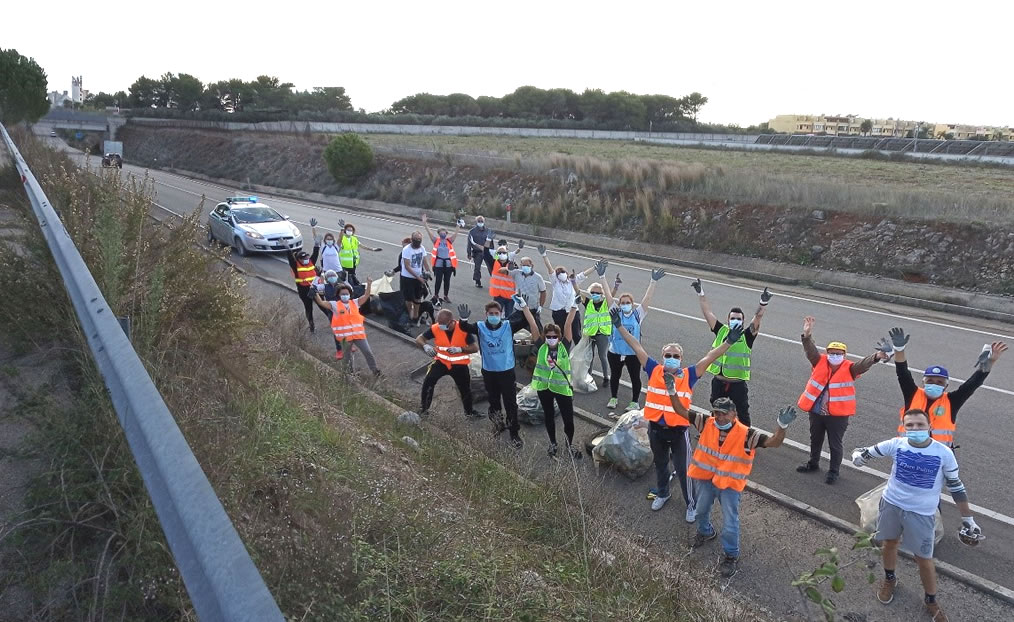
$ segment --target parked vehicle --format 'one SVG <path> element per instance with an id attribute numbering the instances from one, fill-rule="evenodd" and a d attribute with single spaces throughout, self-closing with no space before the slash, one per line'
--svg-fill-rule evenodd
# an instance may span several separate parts
<path id="1" fill-rule="evenodd" d="M 242 257 L 254 252 L 285 252 L 303 247 L 302 234 L 297 227 L 288 221 L 288 217 L 280 214 L 269 206 L 258 201 L 258 197 L 231 197 L 216 206 L 209 215 L 207 235 L 209 244 L 216 241 L 231 245 Z"/>

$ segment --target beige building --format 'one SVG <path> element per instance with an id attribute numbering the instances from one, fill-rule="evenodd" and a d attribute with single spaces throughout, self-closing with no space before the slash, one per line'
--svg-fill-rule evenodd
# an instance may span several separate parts
<path id="1" fill-rule="evenodd" d="M 1014 140 L 1014 129 L 1007 127 L 1002 128 L 956 124 L 922 123 L 889 118 L 887 119 L 868 119 L 873 124 L 868 134 L 872 137 L 904 137 L 915 131 L 922 125 L 933 138 L 973 139 L 980 135 L 993 140 L 998 138 L 1005 141 Z M 856 136 L 867 135 L 862 130 L 862 123 L 867 119 L 853 115 L 835 116 L 823 115 L 778 115 L 768 122 L 769 129 L 782 133 L 845 136 Z"/>

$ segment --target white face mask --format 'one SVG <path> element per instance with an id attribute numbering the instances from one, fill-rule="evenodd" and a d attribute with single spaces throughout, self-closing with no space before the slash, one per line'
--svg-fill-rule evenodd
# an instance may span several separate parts
<path id="1" fill-rule="evenodd" d="M 828 361 L 831 365 L 836 366 L 834 365 L 839 365 L 844 361 L 845 355 L 841 354 L 828 354 Z"/>
<path id="2" fill-rule="evenodd" d="M 345 235 L 348 236 L 352 236 L 354 233 L 354 231 L 350 229 L 346 229 L 345 231 Z"/>
<path id="3" fill-rule="evenodd" d="M 556 346 L 559 342 L 559 338 L 555 337 L 547 337 L 545 341 L 548 346 Z"/>
<path id="4" fill-rule="evenodd" d="M 568 279 L 568 275 L 565 273 L 559 273 L 558 272 L 557 277 L 560 282 L 566 282 Z"/>
<path id="5" fill-rule="evenodd" d="M 335 243 L 336 242 L 332 239 L 327 239 L 329 240 L 325 240 L 325 242 L 326 246 L 330 247 L 334 245 Z"/>

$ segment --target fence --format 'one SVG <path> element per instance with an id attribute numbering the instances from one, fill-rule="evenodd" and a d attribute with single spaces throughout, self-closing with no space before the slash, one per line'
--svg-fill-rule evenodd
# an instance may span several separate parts
<path id="1" fill-rule="evenodd" d="M 58 268 L 97 367 L 108 390 L 113 405 L 197 615 L 202 622 L 284 622 L 284 618 L 162 398 L 104 298 L 68 232 L 6 130 L 1 124 L 0 131 L 21 178 L 34 212 Z"/>

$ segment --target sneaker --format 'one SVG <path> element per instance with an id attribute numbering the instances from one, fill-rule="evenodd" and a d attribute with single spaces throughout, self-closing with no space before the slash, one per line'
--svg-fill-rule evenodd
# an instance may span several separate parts
<path id="1" fill-rule="evenodd" d="M 898 584 L 897 578 L 893 581 L 889 581 L 885 578 L 881 580 L 878 588 L 877 595 L 878 600 L 883 604 L 888 604 L 892 602 L 894 597 L 894 593 Z"/>
<path id="2" fill-rule="evenodd" d="M 571 458 L 575 460 L 582 459 L 584 454 L 580 450 L 573 446 L 569 446 L 569 451 Z"/>
<path id="3" fill-rule="evenodd" d="M 558 449 L 557 443 L 550 443 L 549 448 L 548 446 L 547 453 L 550 458 L 556 457 Z"/>
<path id="4" fill-rule="evenodd" d="M 427 417 L 431 414 L 429 410 L 430 409 L 422 409 L 418 414 L 421 420 Z"/>
<path id="5" fill-rule="evenodd" d="M 523 446 L 523 441 L 520 437 L 516 435 L 512 435 L 509 441 L 509 443 L 512 448 L 520 450 Z"/>
<path id="6" fill-rule="evenodd" d="M 343 350 L 340 349 L 336 351 L 335 359 L 341 361 L 344 357 Z"/>
<path id="7" fill-rule="evenodd" d="M 728 578 L 734 576 L 738 570 L 738 557 L 734 557 L 729 555 L 725 555 L 719 567 L 721 577 Z"/>
<path id="8" fill-rule="evenodd" d="M 688 507 L 685 514 L 685 518 L 686 522 L 691 524 L 696 521 L 696 509 Z"/>
<path id="9" fill-rule="evenodd" d="M 840 475 L 836 472 L 830 471 L 826 474 L 825 481 L 826 484 L 834 484 L 838 479 Z"/>
<path id="10" fill-rule="evenodd" d="M 937 603 L 934 602 L 925 604 L 926 611 L 931 617 L 932 622 L 947 622 L 948 618 Z"/>
<path id="11" fill-rule="evenodd" d="M 716 539 L 717 535 L 717 531 L 714 531 L 710 534 L 702 534 L 700 531 L 696 532 L 694 541 L 691 548 L 696 548 L 701 546 L 711 541 Z"/>
<path id="12" fill-rule="evenodd" d="M 808 462 L 797 467 L 795 471 L 803 473 L 811 472 L 819 470 L 819 466 Z"/>
<path id="13" fill-rule="evenodd" d="M 640 404 L 636 401 L 631 401 L 627 406 L 625 410 L 627 411 L 636 410 L 640 409 Z"/>
<path id="14" fill-rule="evenodd" d="M 315 328 L 314 324 L 310 324 L 309 326 L 309 330 L 311 334 L 314 334 L 315 332 Z"/>
<path id="15" fill-rule="evenodd" d="M 449 296 L 445 295 L 441 298 L 441 301 L 444 303 L 451 303 Z"/>
<path id="16" fill-rule="evenodd" d="M 372 370 L 372 373 L 375 378 L 380 378 L 382 374 L 382 373 L 379 369 L 376 369 Z"/>
<path id="17" fill-rule="evenodd" d="M 480 413 L 473 409 L 473 410 L 464 413 L 464 416 L 468 419 L 478 419 L 483 417 Z"/>
<path id="18" fill-rule="evenodd" d="M 489 411 L 488 416 L 489 420 L 493 423 L 494 435 L 498 435 L 507 429 L 502 413 L 498 411 Z"/>
<path id="19" fill-rule="evenodd" d="M 617 397 L 613 397 L 608 401 L 606 405 L 607 409 L 615 409 L 618 403 Z"/>
<path id="20" fill-rule="evenodd" d="M 601 388 L 608 388 L 610 384 L 610 378 L 606 377 L 605 379 L 604 377 L 601 383 Z"/>
<path id="21" fill-rule="evenodd" d="M 656 496 L 652 503 L 651 507 L 652 511 L 658 511 L 662 509 L 665 504 L 671 497 L 671 494 L 666 496 Z"/>
<path id="22" fill-rule="evenodd" d="M 481 289 L 483 286 L 481 282 L 479 281 L 475 281 L 475 287 Z"/>

